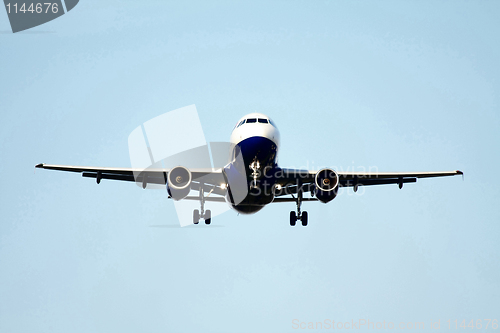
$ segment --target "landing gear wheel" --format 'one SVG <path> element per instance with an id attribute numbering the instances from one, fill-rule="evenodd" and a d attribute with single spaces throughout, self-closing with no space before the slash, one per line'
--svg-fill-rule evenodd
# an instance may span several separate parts
<path id="1" fill-rule="evenodd" d="M 305 211 L 303 211 L 301 215 L 301 218 L 302 226 L 307 226 L 308 220 L 308 213 Z"/>
<path id="2" fill-rule="evenodd" d="M 204 215 L 205 223 L 205 224 L 209 225 L 211 222 L 211 210 L 206 210 Z"/>
<path id="3" fill-rule="evenodd" d="M 200 219 L 200 215 L 199 210 L 194 210 L 193 213 L 193 222 L 194 224 L 198 224 Z"/>
<path id="4" fill-rule="evenodd" d="M 290 224 L 291 226 L 295 226 L 296 225 L 297 217 L 295 211 L 291 211 L 290 214 Z"/>

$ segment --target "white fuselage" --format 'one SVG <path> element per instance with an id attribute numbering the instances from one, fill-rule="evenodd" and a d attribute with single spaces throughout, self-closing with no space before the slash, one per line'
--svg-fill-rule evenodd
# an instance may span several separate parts
<path id="1" fill-rule="evenodd" d="M 280 134 L 278 129 L 272 120 L 267 116 L 263 114 L 257 113 L 253 113 L 245 116 L 240 119 L 235 126 L 231 134 L 230 138 L 230 142 L 236 145 L 248 138 L 255 137 L 261 137 L 266 138 L 274 142 L 279 149 L 280 141 Z M 247 120 L 250 119 L 256 119 L 256 123 L 248 123 Z M 259 118 L 267 121 L 267 123 L 259 122 Z M 241 122 L 246 121 L 243 123 Z"/>

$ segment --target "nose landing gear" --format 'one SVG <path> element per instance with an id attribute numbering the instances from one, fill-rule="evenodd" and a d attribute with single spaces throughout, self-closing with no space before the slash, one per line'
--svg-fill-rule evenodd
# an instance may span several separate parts
<path id="1" fill-rule="evenodd" d="M 253 180 L 250 186 L 250 189 L 254 188 L 258 188 L 257 181 L 257 180 L 260 175 L 260 163 L 257 159 L 257 157 L 255 157 L 253 161 L 249 166 L 249 167 L 252 171 L 251 177 L 252 175 Z"/>

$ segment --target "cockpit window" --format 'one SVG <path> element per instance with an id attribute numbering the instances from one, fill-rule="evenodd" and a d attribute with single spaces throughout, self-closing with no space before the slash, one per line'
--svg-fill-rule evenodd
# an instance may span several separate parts
<path id="1" fill-rule="evenodd" d="M 257 121 L 257 119 L 255 118 L 250 118 L 246 120 L 246 123 L 256 123 Z"/>
<path id="2" fill-rule="evenodd" d="M 269 122 L 272 126 L 276 127 L 276 126 L 273 121 L 272 122 L 270 118 L 269 120 Z"/>
<path id="3" fill-rule="evenodd" d="M 268 123 L 268 120 L 266 119 L 258 118 L 258 122 L 261 123 Z"/>
<path id="4" fill-rule="evenodd" d="M 245 119 L 241 121 L 237 126 L 238 127 L 239 127 L 243 124 L 245 123 Z"/>

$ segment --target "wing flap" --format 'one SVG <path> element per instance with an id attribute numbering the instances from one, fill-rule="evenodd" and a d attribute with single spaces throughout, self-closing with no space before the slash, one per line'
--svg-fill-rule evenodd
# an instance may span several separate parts
<path id="1" fill-rule="evenodd" d="M 94 178 L 124 181 L 134 182 L 141 183 L 146 179 L 146 183 L 151 184 L 165 185 L 166 183 L 165 178 L 161 177 L 153 177 L 149 176 L 145 177 L 141 175 L 136 178 L 132 175 L 109 174 L 103 173 L 98 176 L 98 173 L 84 172 L 82 174 L 83 177 Z"/>
<path id="2" fill-rule="evenodd" d="M 225 198 L 221 197 L 204 197 L 204 201 L 211 202 L 226 202 Z M 188 196 L 183 199 L 184 200 L 189 200 L 198 201 L 201 199 L 197 196 Z"/>

